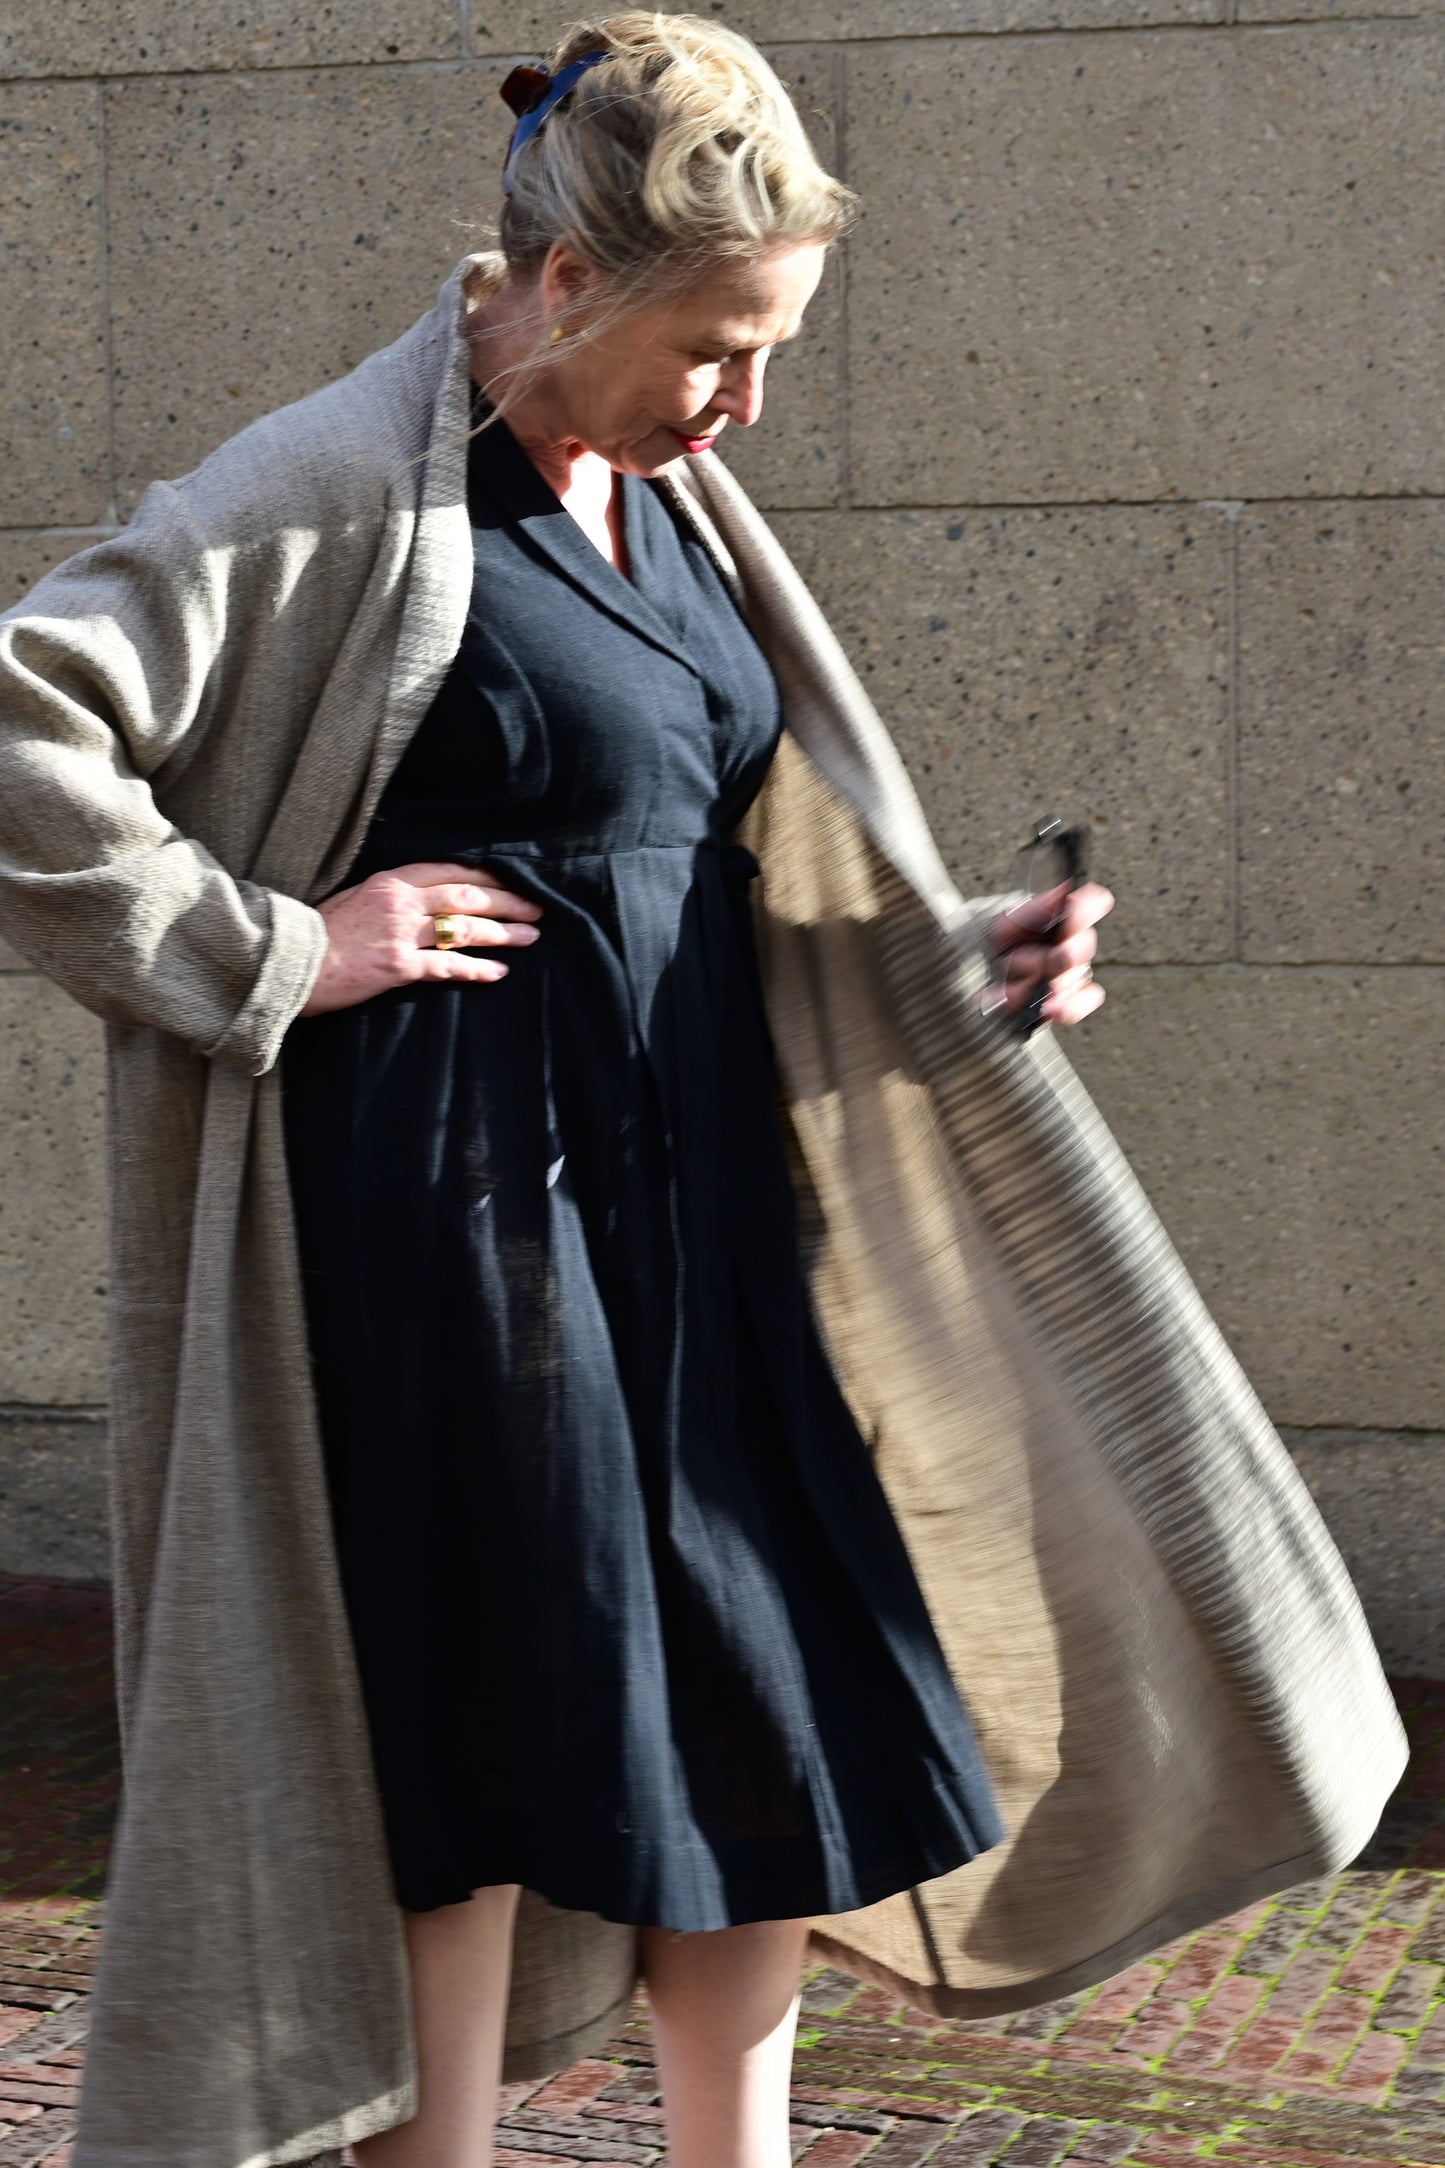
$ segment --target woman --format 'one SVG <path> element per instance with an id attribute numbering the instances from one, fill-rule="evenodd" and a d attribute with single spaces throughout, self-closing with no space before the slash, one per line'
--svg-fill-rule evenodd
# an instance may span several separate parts
<path id="1" fill-rule="evenodd" d="M 510 1906 L 521 1884 L 572 1908 L 639 1925 L 677 2159 L 785 2165 L 790 2040 L 808 1918 L 855 1909 L 960 1866 L 1002 1833 L 973 1742 L 865 1445 L 830 1374 L 806 1303 L 745 892 L 757 862 L 730 839 L 761 785 L 781 728 L 776 685 L 709 551 L 645 481 L 759 417 L 769 351 L 797 333 L 843 215 L 842 192 L 818 170 L 784 100 L 740 41 L 633 17 L 565 47 L 512 152 L 503 234 L 512 275 L 470 319 L 471 370 L 482 418 L 468 461 L 475 587 L 462 649 L 383 793 L 345 887 L 322 904 L 330 945 L 283 1053 L 283 1098 L 341 1556 L 418 2003 L 422 2109 L 415 2121 L 358 2149 L 368 2163 L 481 2158 L 500 2052 Z M 1079 894 L 1051 962 L 1050 1014 L 1069 1019 L 1102 998 L 1086 978 L 1103 891 Z M 652 124 L 652 228 L 630 206 L 637 106 Z M 753 113 L 753 171 L 729 171 L 721 86 Z M 475 1682 L 501 1647 L 511 1652 L 479 1725 Z M 1044 957 L 1020 941 L 1008 999 L 1022 998 Z M 496 1520 L 506 1544 L 478 1578 L 478 1530 Z"/>
<path id="2" fill-rule="evenodd" d="M 787 2075 L 805 1941 L 935 2007 L 982 2015 L 1101 1978 L 1139 1948 L 1352 1854 L 1398 1773 L 1401 1739 L 1348 1583 L 1287 1462 L 1066 1069 L 998 1013 L 1088 1014 L 1099 888 L 1033 906 L 964 905 L 946 880 L 890 746 L 805 593 L 710 446 L 759 413 L 767 352 L 796 331 L 846 213 L 772 74 L 746 41 L 692 19 L 626 15 L 571 34 L 548 69 L 518 79 L 500 258 L 470 259 L 423 323 L 344 382 L 254 426 L 178 485 L 155 485 L 124 535 L 60 569 L 0 626 L 0 888 L 11 938 L 112 1023 L 118 1651 L 128 1774 L 76 2168 L 297 2160 L 352 2142 L 366 2165 L 486 2161 L 505 2029 L 518 2073 L 554 2067 L 596 2040 L 646 1972 L 676 2168 L 782 2168 Z"/>

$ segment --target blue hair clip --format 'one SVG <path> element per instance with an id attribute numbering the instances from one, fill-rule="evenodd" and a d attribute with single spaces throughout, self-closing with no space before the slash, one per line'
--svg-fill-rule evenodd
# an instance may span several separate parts
<path id="1" fill-rule="evenodd" d="M 599 49 L 588 52 L 549 79 L 545 91 L 536 104 L 518 118 L 502 175 L 503 194 L 510 195 L 516 166 L 522 153 L 558 103 L 566 96 L 586 71 L 612 56 L 609 50 Z"/>

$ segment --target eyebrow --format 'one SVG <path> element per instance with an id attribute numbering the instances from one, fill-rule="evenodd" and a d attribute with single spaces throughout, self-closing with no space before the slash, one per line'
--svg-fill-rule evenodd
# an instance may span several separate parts
<path id="1" fill-rule="evenodd" d="M 699 350 L 713 351 L 719 354 L 726 354 L 738 350 L 742 343 L 741 341 L 726 343 L 719 340 L 698 342 Z M 801 334 L 803 328 L 800 324 L 793 332 L 781 338 L 766 342 L 769 346 L 794 342 Z"/>

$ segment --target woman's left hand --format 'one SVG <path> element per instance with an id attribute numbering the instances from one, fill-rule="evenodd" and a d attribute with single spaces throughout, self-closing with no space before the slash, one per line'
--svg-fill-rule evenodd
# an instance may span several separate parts
<path id="1" fill-rule="evenodd" d="M 1093 979 L 1093 962 L 1097 948 L 1096 924 L 1114 907 L 1114 895 L 1099 883 L 1087 882 L 1071 891 L 1062 884 L 1021 903 L 993 922 L 991 933 L 998 960 L 995 985 L 990 990 L 989 1005 L 1013 1010 L 1022 1009 L 1042 982 L 1050 989 L 1042 1006 L 1041 1021 L 1056 1025 L 1076 1024 L 1104 1002 L 1104 989 Z M 1062 909 L 1060 923 L 1049 933 L 1050 923 Z"/>

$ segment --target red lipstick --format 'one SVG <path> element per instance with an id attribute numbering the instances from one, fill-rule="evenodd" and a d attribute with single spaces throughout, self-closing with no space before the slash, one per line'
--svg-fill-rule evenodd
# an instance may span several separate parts
<path id="1" fill-rule="evenodd" d="M 689 437 L 677 430 L 671 431 L 683 445 L 687 452 L 694 455 L 709 449 L 716 440 L 717 431 L 705 436 Z"/>

